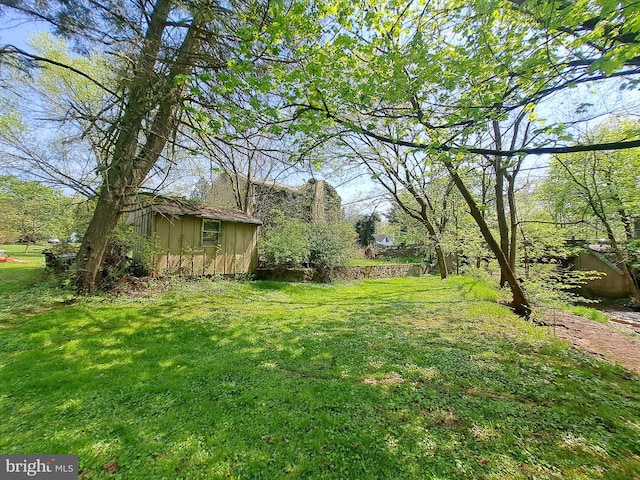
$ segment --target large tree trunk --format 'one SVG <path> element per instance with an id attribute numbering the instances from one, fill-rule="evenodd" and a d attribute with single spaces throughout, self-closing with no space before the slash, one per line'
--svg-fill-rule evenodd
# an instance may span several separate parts
<path id="1" fill-rule="evenodd" d="M 531 312 L 531 308 L 525 293 L 517 279 L 514 271 L 511 267 L 507 257 L 494 237 L 482 214 L 475 200 L 457 172 L 455 167 L 449 162 L 444 163 L 458 189 L 469 207 L 470 213 L 474 219 L 490 249 L 495 256 L 501 268 L 501 276 L 504 277 L 510 288 L 513 297 L 511 306 L 516 313 L 523 316 L 528 316 Z"/>
<path id="2" fill-rule="evenodd" d="M 200 41 L 196 33 L 196 20 L 190 28 L 179 50 L 174 64 L 165 78 L 157 80 L 155 66 L 162 47 L 162 38 L 173 0 L 157 0 L 135 74 L 127 98 L 128 102 L 123 113 L 111 161 L 103 173 L 104 177 L 95 211 L 78 254 L 78 273 L 77 288 L 80 293 L 87 293 L 95 288 L 97 278 L 109 241 L 109 236 L 117 224 L 127 203 L 135 196 L 149 172 L 160 156 L 176 123 L 180 102 L 184 95 L 185 86 L 174 82 L 178 75 L 186 75 L 192 73 L 194 53 L 199 49 Z M 155 110 L 154 118 L 148 119 Z M 144 138 L 142 145 L 139 138 Z"/>
<path id="3" fill-rule="evenodd" d="M 448 277 L 448 271 L 446 263 L 445 255 L 439 240 L 439 236 L 436 231 L 432 224 L 428 218 L 423 218 L 422 221 L 430 235 L 434 245 L 440 275 L 443 280 Z"/>
<path id="4" fill-rule="evenodd" d="M 101 191 L 91 220 L 83 240 L 77 258 L 78 272 L 77 288 L 79 293 L 88 293 L 94 289 L 96 281 L 109 240 L 109 236 L 117 224 L 121 215 L 122 205 L 118 198 L 114 198 L 109 189 L 103 187 Z"/>

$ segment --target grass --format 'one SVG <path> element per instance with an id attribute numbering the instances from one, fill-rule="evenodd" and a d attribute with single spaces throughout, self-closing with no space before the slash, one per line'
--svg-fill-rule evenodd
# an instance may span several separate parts
<path id="1" fill-rule="evenodd" d="M 24 253 L 25 245 L 0 245 L 0 249 L 4 250 L 13 258 L 19 262 L 6 262 L 0 263 L 0 313 L 29 310 L 34 311 L 41 307 L 49 307 L 52 303 L 66 301 L 73 297 L 72 293 L 56 288 L 59 281 L 55 276 L 47 274 L 44 270 L 45 261 L 41 251 L 48 247 L 36 246 L 30 246 L 28 253 Z"/>
<path id="2" fill-rule="evenodd" d="M 72 299 L 51 280 L 45 282 L 37 308 L 29 291 L 41 271 L 38 263 L 29 263 L 32 272 L 20 271 L 16 265 L 0 264 L 0 279 L 14 290 L 0 290 L 0 301 L 11 300 L 12 308 L 0 312 L 0 453 L 78 453 L 83 479 L 247 479 L 310 478 L 351 479 L 403 478 L 430 479 L 619 479 L 640 477 L 640 381 L 624 370 L 580 354 L 550 336 L 548 331 L 520 320 L 496 302 L 498 293 L 477 280 L 456 276 L 444 282 L 432 277 L 368 281 L 331 285 L 294 285 L 271 282 L 238 283 L 201 281 L 176 283 L 163 294 L 138 299 L 102 297 Z M 119 465 L 116 473 L 108 473 L 102 466 L 113 460 Z"/>
<path id="3" fill-rule="evenodd" d="M 594 321 L 601 323 L 607 323 L 610 317 L 606 314 L 596 309 L 590 307 L 582 306 L 570 306 L 569 311 L 577 315 L 579 315 Z"/>

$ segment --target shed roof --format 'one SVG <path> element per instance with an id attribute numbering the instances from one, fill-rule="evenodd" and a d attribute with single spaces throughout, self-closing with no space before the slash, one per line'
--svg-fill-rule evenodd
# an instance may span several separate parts
<path id="1" fill-rule="evenodd" d="M 206 205 L 198 204 L 186 200 L 161 198 L 156 197 L 149 207 L 155 212 L 163 215 L 174 216 L 194 216 L 202 218 L 238 223 L 261 225 L 262 221 L 254 217 L 239 210 L 214 207 Z"/>

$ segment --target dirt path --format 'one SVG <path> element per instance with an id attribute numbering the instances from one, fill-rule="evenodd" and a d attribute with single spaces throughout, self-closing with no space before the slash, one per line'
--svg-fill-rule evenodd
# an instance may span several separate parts
<path id="1" fill-rule="evenodd" d="M 618 363 L 630 371 L 640 374 L 640 313 L 632 312 L 627 315 L 620 315 L 613 311 L 607 312 L 613 320 L 606 323 L 600 323 L 569 313 L 556 311 L 547 316 L 545 322 L 557 337 L 571 343 L 574 347 L 595 355 L 607 361 Z M 626 323 L 619 323 L 615 320 L 621 321 Z"/>

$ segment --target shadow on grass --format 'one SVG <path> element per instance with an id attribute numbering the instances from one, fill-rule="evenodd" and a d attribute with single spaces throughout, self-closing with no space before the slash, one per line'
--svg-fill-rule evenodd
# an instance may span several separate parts
<path id="1" fill-rule="evenodd" d="M 447 301 L 434 290 L 431 304 L 421 298 L 432 290 L 418 283 L 413 291 L 417 298 L 384 289 L 409 283 L 347 285 L 337 289 L 251 285 L 251 289 L 275 291 L 291 297 L 254 304 L 250 301 L 222 304 L 220 298 L 195 306 L 156 304 L 90 306 L 81 305 L 22 319 L 0 337 L 0 413 L 0 451 L 7 453 L 79 453 L 83 478 L 336 478 L 545 478 L 554 476 L 594 478 L 632 478 L 640 472 L 640 385 L 623 370 L 576 356 L 553 341 L 524 337 L 517 344 L 467 319 L 438 319 L 438 311 Z M 412 312 L 429 308 L 427 319 L 398 323 L 399 310 Z M 112 476 L 101 468 L 114 459 L 121 469 Z M 453 296 L 451 305 L 459 305 L 462 299 Z"/>

